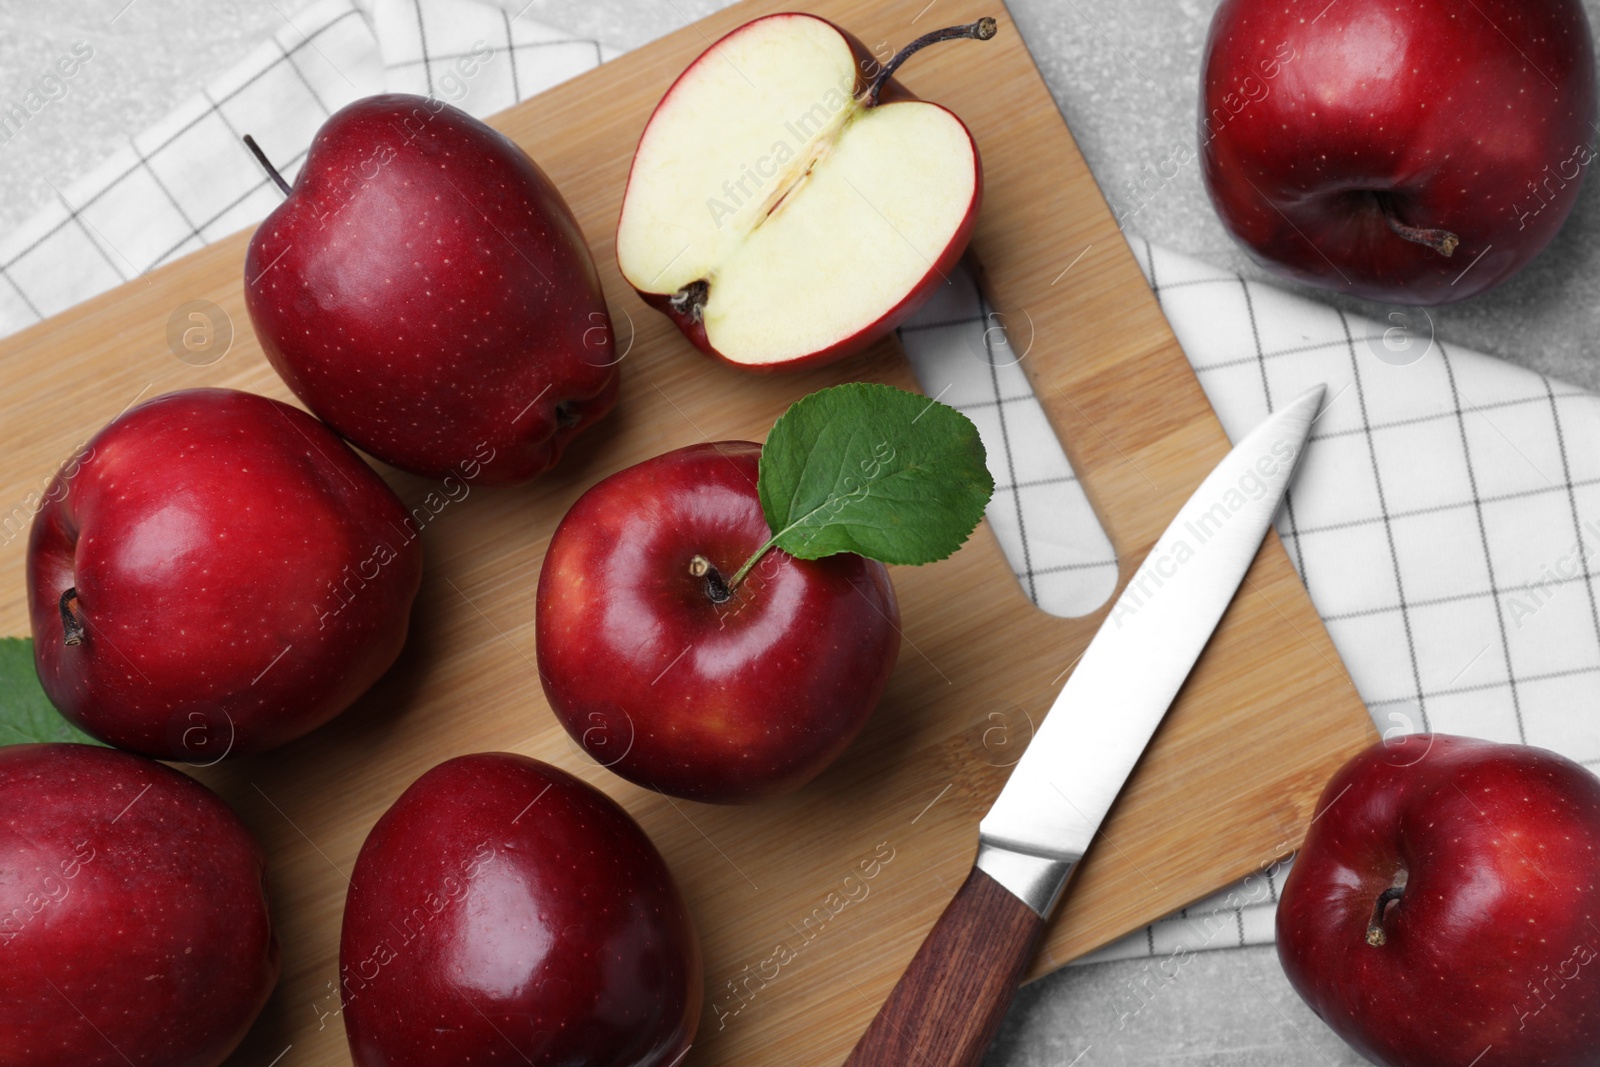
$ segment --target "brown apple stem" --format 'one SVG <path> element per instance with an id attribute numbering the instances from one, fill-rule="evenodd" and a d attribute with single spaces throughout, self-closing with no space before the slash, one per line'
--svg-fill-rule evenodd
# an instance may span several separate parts
<path id="1" fill-rule="evenodd" d="M 1459 237 L 1452 232 L 1441 229 L 1414 227 L 1402 222 L 1397 218 L 1391 205 L 1385 202 L 1383 209 L 1385 220 L 1390 230 L 1402 238 L 1431 248 L 1445 257 L 1451 257 L 1459 244 Z"/>
<path id="2" fill-rule="evenodd" d="M 715 604 L 724 603 L 733 596 L 733 588 L 725 580 L 718 569 L 704 556 L 698 554 L 691 560 L 689 569 L 691 576 L 705 579 L 706 596 Z"/>
<path id="3" fill-rule="evenodd" d="M 1386 909 L 1391 902 L 1401 899 L 1404 893 L 1404 886 L 1392 886 L 1383 891 L 1377 899 L 1373 913 L 1369 921 L 1366 933 L 1366 944 L 1375 947 L 1380 947 L 1387 943 L 1387 936 L 1382 925 Z"/>
<path id="4" fill-rule="evenodd" d="M 60 596 L 59 609 L 62 621 L 65 646 L 77 646 L 82 644 L 85 633 L 84 627 L 74 611 L 77 600 L 76 587 L 70 587 Z"/>
<path id="5" fill-rule="evenodd" d="M 876 106 L 883 86 L 909 57 L 929 45 L 945 41 L 959 39 L 987 40 L 993 38 L 997 31 L 997 21 L 991 17 L 984 17 L 971 24 L 951 27 L 930 32 L 912 41 L 894 55 L 869 85 L 863 97 L 864 107 Z"/>
<path id="6" fill-rule="evenodd" d="M 669 306 L 675 314 L 687 316 L 691 322 L 697 323 L 702 321 L 704 308 L 708 300 L 709 284 L 706 280 L 700 279 L 686 285 L 669 298 Z"/>
<path id="7" fill-rule="evenodd" d="M 243 138 L 244 143 L 270 177 L 287 197 L 291 192 L 291 187 L 272 163 L 251 135 L 245 134 Z"/>

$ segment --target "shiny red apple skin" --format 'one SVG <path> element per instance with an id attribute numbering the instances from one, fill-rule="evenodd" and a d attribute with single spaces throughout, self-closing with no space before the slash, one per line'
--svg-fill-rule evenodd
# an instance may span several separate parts
<path id="1" fill-rule="evenodd" d="M 217 1067 L 240 1042 L 277 982 L 281 962 L 265 896 L 265 855 L 244 825 L 219 797 L 184 775 L 141 757 L 84 744 L 35 744 L 0 748 L 0 1044 L 0 1063 L 20 1067 Z"/>
<path id="2" fill-rule="evenodd" d="M 547 551 L 539 582 L 536 612 L 537 655 L 541 681 L 550 705 L 571 736 L 597 760 L 633 782 L 683 798 L 712 803 L 743 803 L 791 792 L 821 773 L 859 733 L 887 686 L 900 646 L 900 611 L 884 565 L 849 553 L 806 562 L 774 548 L 754 568 L 732 600 L 716 605 L 690 567 L 701 555 L 728 579 L 771 536 L 756 491 L 760 446 L 742 441 L 682 447 L 614 474 L 586 492 L 562 520 Z"/>
<path id="3" fill-rule="evenodd" d="M 1295 989 L 1336 1033 L 1374 1063 L 1397 1067 L 1567 1067 L 1594 1064 L 1600 1032 L 1600 781 L 1580 765 L 1547 750 L 1443 735 L 1413 735 L 1400 742 L 1382 742 L 1349 762 L 1326 787 L 1310 832 L 1284 887 L 1277 914 L 1277 942 L 1284 970 Z M 1383 945 L 1367 944 L 1367 928 L 1379 896 L 1405 870 L 1404 896 L 1387 907 Z"/>
<path id="4" fill-rule="evenodd" d="M 552 468 L 571 439 L 604 415 L 615 403 L 619 379 L 611 327 L 600 284 L 579 225 L 555 186 L 526 153 L 506 136 L 447 104 L 401 93 L 364 98 L 340 110 L 319 130 L 290 195 L 257 229 L 247 251 L 245 297 L 254 329 L 272 365 L 304 403 L 348 439 L 386 463 L 426 476 L 441 477 L 488 453 L 477 483 L 512 486 Z"/>
<path id="5" fill-rule="evenodd" d="M 1481 0 L 1465 6 L 1449 0 L 1341 0 L 1315 16 L 1282 0 L 1223 0 L 1212 21 L 1202 75 L 1199 137 L 1205 185 L 1226 229 L 1264 265 L 1295 280 L 1354 295 L 1407 306 L 1445 304 L 1486 292 L 1515 275 L 1551 241 L 1575 204 L 1590 163 L 1596 113 L 1594 60 L 1589 25 L 1580 0 Z M 1402 223 L 1455 232 L 1461 243 L 1450 257 L 1390 233 L 1373 194 L 1389 197 Z"/>
<path id="6" fill-rule="evenodd" d="M 405 642 L 411 605 L 420 583 L 422 550 L 413 519 L 382 479 L 324 425 L 297 408 L 258 395 L 220 388 L 169 393 L 127 411 L 94 436 L 79 458 L 60 471 L 32 525 L 28 553 L 28 596 L 38 675 L 47 695 L 69 720 L 104 742 L 158 758 L 198 763 L 268 749 L 299 737 L 343 711 L 390 667 Z M 85 631 L 81 644 L 68 645 L 59 600 L 69 587 L 78 593 L 74 611 Z"/>
<path id="7" fill-rule="evenodd" d="M 416 781 L 376 823 L 359 853 L 345 909 L 341 941 L 341 994 L 346 1027 L 355 1067 L 437 1067 L 442 1064 L 518 1067 L 672 1067 L 692 1040 L 698 1023 L 702 994 L 700 949 L 688 912 L 664 860 L 629 814 L 599 791 L 551 765 L 512 753 L 461 756 L 438 765 Z"/>
<path id="8" fill-rule="evenodd" d="M 670 295 L 636 291 L 644 303 L 667 316 L 699 351 L 725 365 L 758 373 L 789 372 L 829 364 L 860 353 L 897 330 L 944 284 L 968 248 L 983 198 L 983 169 L 975 138 L 971 143 L 976 174 L 972 199 L 960 226 L 942 252 L 931 262 L 929 270 L 907 296 L 877 320 L 832 345 L 796 359 L 772 363 L 754 364 L 729 359 L 710 344 L 703 323 L 690 313 L 672 308 Z M 856 57 L 858 76 L 856 91 L 861 92 L 881 68 L 880 62 L 856 36 L 821 16 L 807 15 L 827 23 L 845 39 Z M 919 99 L 892 76 L 880 89 L 880 104 Z M 694 65 L 689 66 L 673 83 L 652 112 L 652 119 Z M 728 37 L 747 29 L 748 23 L 724 35 Z M 940 108 L 961 122 L 949 109 L 935 103 Z M 630 164 L 629 183 L 633 181 L 634 164 Z M 785 12 L 763 18 L 789 17 Z"/>

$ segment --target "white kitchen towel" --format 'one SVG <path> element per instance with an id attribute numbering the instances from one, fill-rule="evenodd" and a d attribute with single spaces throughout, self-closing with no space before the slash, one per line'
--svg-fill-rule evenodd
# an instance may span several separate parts
<path id="1" fill-rule="evenodd" d="M 1376 722 L 1387 734 L 1429 729 L 1544 745 L 1600 767 L 1600 718 L 1592 714 L 1600 678 L 1600 614 L 1591 563 L 1600 546 L 1600 399 L 1435 338 L 1424 312 L 1409 321 L 1369 322 L 1133 239 L 1130 243 L 1229 435 L 1235 437 L 1312 383 L 1328 383 L 1328 401 L 1278 529 Z M 483 116 L 601 63 L 616 51 L 479 0 L 318 0 L 290 15 L 274 37 L 82 179 L 55 190 L 58 202 L 0 241 L 0 334 L 14 331 L 258 220 L 280 200 L 239 139 L 249 131 L 292 180 L 316 129 L 332 111 L 359 97 L 387 89 L 429 93 Z M 1029 387 L 999 319 L 962 272 L 901 333 L 926 390 L 970 414 L 984 435 L 999 490 L 987 514 L 1024 588 L 1042 607 L 1062 615 L 1090 611 L 1109 594 L 1116 574 L 1112 554 Z M 1280 864 L 1096 954 L 1168 956 L 1205 948 L 1271 941 L 1273 908 L 1285 868 Z M 1294 707 L 1277 709 L 1292 729 Z"/>

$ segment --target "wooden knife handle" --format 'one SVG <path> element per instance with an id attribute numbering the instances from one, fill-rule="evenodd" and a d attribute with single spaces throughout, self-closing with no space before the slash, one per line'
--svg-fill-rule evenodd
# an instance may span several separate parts
<path id="1" fill-rule="evenodd" d="M 1045 920 L 987 874 L 975 867 L 928 935 L 888 998 L 847 1060 L 844 1067 L 975 1067 L 983 1058 L 1015 994 Z"/>

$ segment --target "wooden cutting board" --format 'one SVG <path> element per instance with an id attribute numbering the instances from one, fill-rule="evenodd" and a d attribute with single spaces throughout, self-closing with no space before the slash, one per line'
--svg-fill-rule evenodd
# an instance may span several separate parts
<path id="1" fill-rule="evenodd" d="M 426 527 L 426 574 L 404 658 L 355 708 L 312 736 L 276 752 L 194 772 L 231 802 L 267 846 L 284 969 L 280 987 L 233 1064 L 337 1065 L 349 1062 L 334 991 L 340 915 L 355 854 L 375 819 L 415 777 L 446 757 L 483 750 L 522 751 L 574 772 L 623 802 L 663 850 L 689 899 L 706 949 L 706 1011 L 690 1065 L 839 1063 L 968 869 L 980 816 L 1101 618 L 1051 619 L 1028 604 L 986 527 L 949 562 L 893 571 L 904 617 L 904 647 L 887 695 L 865 733 L 833 768 L 796 796 L 750 808 L 718 808 L 671 800 L 634 787 L 592 763 L 552 720 L 533 669 L 535 584 L 549 535 L 574 498 L 604 475 L 662 451 L 706 439 L 759 439 L 789 402 L 819 387 L 856 378 L 915 386 L 894 342 L 840 366 L 789 376 L 749 376 L 703 359 L 619 280 L 611 247 L 627 166 L 642 126 L 668 83 L 713 39 L 780 2 L 748 0 L 499 115 L 494 123 L 526 147 L 567 195 L 593 247 L 626 354 L 620 409 L 574 448 L 559 470 L 522 490 L 473 489 Z M 1034 328 L 1025 367 L 1114 542 L 1124 582 L 1181 503 L 1228 444 L 1013 24 L 997 0 L 816 1 L 811 7 L 874 45 L 897 47 L 930 27 L 999 16 L 996 40 L 931 48 L 905 69 L 911 90 L 952 107 L 977 135 L 987 193 L 973 244 L 994 306 Z M 1056 918 L 1032 971 L 1039 975 L 1224 885 L 1296 846 L 1326 777 L 1373 736 L 1368 716 L 1276 537 L 1272 537 L 1131 781 Z M 136 398 L 194 386 L 232 386 L 294 400 L 260 355 L 242 301 L 242 233 L 0 343 L 8 387 L 0 403 L 7 462 L 0 469 L 0 515 L 27 516 L 27 501 L 81 442 Z M 167 341 L 169 315 L 188 300 L 210 300 L 230 315 L 236 335 L 227 357 L 203 369 L 176 359 Z M 9 593 L 0 604 L 0 633 L 27 634 L 21 537 L 4 529 L 0 565 Z M 429 482 L 384 471 L 409 506 L 422 505 Z"/>

